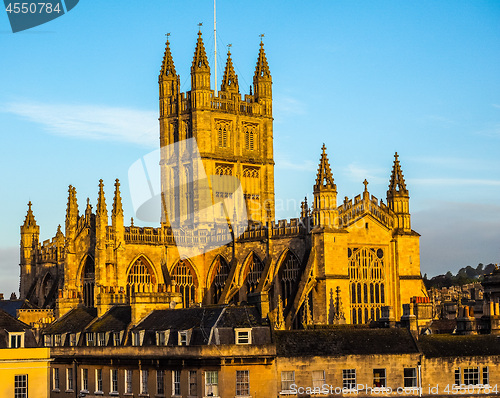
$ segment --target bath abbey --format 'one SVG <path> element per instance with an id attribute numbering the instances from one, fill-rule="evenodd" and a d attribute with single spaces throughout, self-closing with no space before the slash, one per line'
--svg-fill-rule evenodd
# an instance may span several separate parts
<path id="1" fill-rule="evenodd" d="M 76 187 L 69 187 L 65 222 L 52 239 L 42 241 L 31 202 L 21 229 L 20 267 L 20 298 L 27 300 L 36 308 L 53 310 L 56 320 L 73 311 L 94 311 L 98 318 L 115 308 L 130 307 L 130 321 L 133 325 L 154 311 L 178 309 L 180 313 L 190 308 L 249 308 L 253 317 L 267 320 L 275 329 L 286 330 L 338 324 L 365 324 L 385 318 L 401 319 L 404 305 L 428 299 L 420 272 L 419 234 L 412 230 L 409 206 L 409 188 L 405 183 L 401 159 L 395 154 L 391 171 L 387 170 L 388 189 L 384 200 L 371 195 L 365 179 L 363 192 L 353 198 L 337 198 L 337 187 L 334 178 L 335 165 L 325 146 L 318 145 L 319 163 L 315 181 L 311 181 L 314 203 L 303 202 L 297 219 L 275 220 L 272 77 L 262 41 L 259 48 L 252 86 L 247 94 L 242 95 L 229 51 L 220 90 L 211 86 L 211 72 L 201 33 L 198 33 L 191 69 L 190 91 L 180 92 L 180 76 L 175 67 L 170 45 L 167 41 L 159 78 L 160 170 L 161 194 L 157 204 L 161 214 L 157 227 L 141 227 L 124 219 L 120 182 L 97 182 L 95 199 L 78 204 Z M 193 150 L 201 160 L 198 164 L 192 160 Z"/>

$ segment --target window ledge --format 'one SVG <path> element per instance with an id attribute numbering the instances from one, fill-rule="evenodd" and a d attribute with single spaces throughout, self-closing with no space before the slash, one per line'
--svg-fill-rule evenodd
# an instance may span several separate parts
<path id="1" fill-rule="evenodd" d="M 95 391 L 94 394 L 97 395 L 104 395 L 104 392 L 102 391 Z"/>
<path id="2" fill-rule="evenodd" d="M 72 389 L 68 389 L 64 391 L 67 393 L 72 393 L 75 391 Z"/>
<path id="3" fill-rule="evenodd" d="M 54 388 L 56 389 L 52 389 L 52 392 L 60 392 L 60 389 L 58 388 Z"/>
<path id="4" fill-rule="evenodd" d="M 108 394 L 111 396 L 119 396 L 119 392 L 117 391 L 113 391 Z"/>

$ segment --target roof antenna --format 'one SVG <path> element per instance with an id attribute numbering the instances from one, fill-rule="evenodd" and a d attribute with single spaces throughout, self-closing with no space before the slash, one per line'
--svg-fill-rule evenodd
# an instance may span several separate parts
<path id="1" fill-rule="evenodd" d="M 216 30 L 216 0 L 214 0 L 214 92 L 216 97 L 218 95 L 217 88 L 217 59 Z"/>

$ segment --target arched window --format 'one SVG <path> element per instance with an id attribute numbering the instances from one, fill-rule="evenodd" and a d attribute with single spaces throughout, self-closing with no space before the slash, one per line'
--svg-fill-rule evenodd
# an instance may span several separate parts
<path id="1" fill-rule="evenodd" d="M 260 280 L 262 273 L 264 270 L 264 265 L 258 256 L 253 252 L 248 263 L 248 272 L 246 276 L 246 282 L 245 280 L 246 290 L 247 294 L 252 293 L 256 290 Z"/>
<path id="2" fill-rule="evenodd" d="M 217 263 L 215 264 L 216 274 L 212 283 L 213 294 L 212 295 L 212 303 L 217 304 L 220 299 L 226 283 L 228 276 L 230 272 L 230 268 L 227 262 L 222 256 L 218 256 L 215 261 Z"/>
<path id="3" fill-rule="evenodd" d="M 183 307 L 188 308 L 191 303 L 195 301 L 196 295 L 197 281 L 193 271 L 186 260 L 180 260 L 174 267 L 172 271 L 171 276 L 172 280 L 176 282 L 176 290 L 182 294 Z"/>
<path id="4" fill-rule="evenodd" d="M 83 301 L 85 306 L 90 307 L 94 307 L 94 297 L 95 275 L 95 267 L 93 259 L 89 256 L 87 256 L 85 264 L 82 275 L 83 297 Z"/>
<path id="5" fill-rule="evenodd" d="M 352 303 L 356 303 L 356 286 L 353 282 L 353 284 L 351 284 L 351 301 Z"/>
<path id="6" fill-rule="evenodd" d="M 155 284 L 156 282 L 153 271 L 152 271 L 151 267 L 145 259 L 141 257 L 142 258 L 138 258 L 130 268 L 128 272 L 127 280 L 127 284 L 131 286 L 134 285 L 146 285 Z"/>
<path id="7" fill-rule="evenodd" d="M 357 311 L 357 323 L 367 322 L 370 318 L 375 319 L 377 307 L 379 310 L 384 303 L 383 283 L 384 281 L 384 249 L 380 248 L 354 247 L 349 247 L 347 251 L 349 276 L 351 285 L 356 285 L 356 291 L 357 295 L 351 299 L 351 308 L 362 311 Z M 360 314 L 364 315 L 361 322 Z"/>
<path id="8" fill-rule="evenodd" d="M 287 307 L 288 301 L 291 297 L 298 277 L 300 268 L 299 261 L 295 255 L 290 251 L 288 251 L 284 260 L 281 266 L 278 274 L 281 286 L 281 291 L 283 303 L 283 307 Z"/>

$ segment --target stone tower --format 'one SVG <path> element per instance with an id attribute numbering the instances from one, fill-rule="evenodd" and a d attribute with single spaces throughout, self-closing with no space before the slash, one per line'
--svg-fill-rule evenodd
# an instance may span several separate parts
<path id="1" fill-rule="evenodd" d="M 32 256 L 34 252 L 38 247 L 40 228 L 37 224 L 31 208 L 32 205 L 31 200 L 28 204 L 28 211 L 24 223 L 20 228 L 21 232 L 20 253 L 21 278 L 20 297 L 25 297 L 29 288 L 30 288 L 33 278 L 32 271 Z"/>
<path id="2" fill-rule="evenodd" d="M 334 227 L 338 226 L 337 197 L 337 188 L 333 178 L 326 152 L 326 147 L 323 143 L 322 151 L 315 184 L 313 188 L 314 200 L 313 215 L 314 225 L 319 226 L 329 226 Z"/>
<path id="3" fill-rule="evenodd" d="M 272 80 L 262 42 L 253 79 L 253 90 L 242 99 L 237 78 L 229 51 L 220 91 L 212 90 L 210 84 L 210 68 L 201 33 L 199 31 L 191 69 L 191 91 L 180 92 L 180 80 L 175 69 L 168 39 L 159 79 L 160 95 L 160 118 L 161 172 L 162 191 L 164 195 L 172 195 L 176 200 L 163 200 L 163 222 L 168 225 L 185 226 L 200 225 L 204 220 L 196 219 L 202 211 L 210 206 L 214 200 L 232 195 L 229 189 L 211 186 L 211 202 L 204 199 L 211 176 L 234 176 L 240 181 L 250 220 L 263 223 L 274 219 L 274 175 L 272 109 Z M 182 145 L 183 140 L 195 139 L 204 170 L 200 170 L 190 159 L 196 150 Z M 214 220 L 226 222 L 227 214 L 214 214 Z M 175 192 L 168 192 L 171 181 L 175 181 Z"/>

